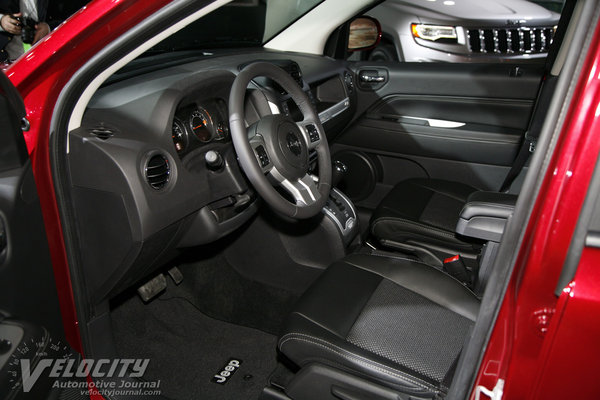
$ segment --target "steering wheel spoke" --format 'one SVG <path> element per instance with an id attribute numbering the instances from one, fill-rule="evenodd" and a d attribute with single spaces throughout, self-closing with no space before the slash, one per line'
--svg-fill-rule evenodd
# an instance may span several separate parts
<path id="1" fill-rule="evenodd" d="M 272 159 L 268 154 L 266 145 L 264 139 L 261 135 L 256 135 L 249 140 L 258 164 L 260 167 L 263 173 L 267 173 L 273 168 Z"/>
<path id="2" fill-rule="evenodd" d="M 317 202 L 322 197 L 318 189 L 315 179 L 312 175 L 308 174 L 294 180 L 287 179 L 280 174 L 278 172 L 276 168 L 271 170 L 271 174 L 275 179 L 294 199 L 297 206 L 308 206 Z"/>
<path id="3" fill-rule="evenodd" d="M 296 123 L 300 130 L 308 146 L 309 150 L 313 150 L 320 144 L 323 134 L 319 128 L 320 125 L 309 119 L 302 120 L 304 121 Z"/>

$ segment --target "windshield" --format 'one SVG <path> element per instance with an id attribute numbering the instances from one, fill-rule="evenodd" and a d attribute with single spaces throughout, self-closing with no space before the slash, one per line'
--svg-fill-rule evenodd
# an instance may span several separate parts
<path id="1" fill-rule="evenodd" d="M 260 47 L 324 0 L 235 0 L 198 20 L 163 41 L 148 51 L 149 54 L 182 50 L 245 47 Z"/>

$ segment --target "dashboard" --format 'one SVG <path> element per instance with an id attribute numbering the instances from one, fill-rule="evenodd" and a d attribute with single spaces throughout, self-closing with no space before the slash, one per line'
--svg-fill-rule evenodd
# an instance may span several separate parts
<path id="1" fill-rule="evenodd" d="M 349 71 L 343 62 L 323 57 L 265 51 L 254 53 L 215 56 L 173 66 L 118 77 L 99 89 L 91 99 L 80 128 L 69 132 L 69 165 L 72 197 L 82 246 L 84 278 L 94 301 L 101 301 L 132 285 L 178 255 L 182 249 L 213 242 L 240 228 L 256 214 L 261 202 L 238 164 L 229 129 L 228 99 L 233 82 L 240 69 L 251 61 L 272 61 L 290 73 L 307 94 L 318 111 L 328 138 L 337 133 L 351 121 L 355 106 L 353 86 L 348 83 Z M 301 118 L 290 97 L 272 82 L 256 79 L 249 85 L 246 95 L 245 119 L 248 126 L 267 114 L 284 113 L 293 119 Z M 209 162 L 217 157 L 220 163 Z"/>
<path id="2" fill-rule="evenodd" d="M 226 141 L 230 139 L 227 105 L 224 99 L 220 98 L 215 98 L 199 104 L 180 105 L 177 110 L 173 119 L 172 128 L 172 137 L 175 148 L 180 157 L 181 157 L 201 146 L 209 143 Z"/>

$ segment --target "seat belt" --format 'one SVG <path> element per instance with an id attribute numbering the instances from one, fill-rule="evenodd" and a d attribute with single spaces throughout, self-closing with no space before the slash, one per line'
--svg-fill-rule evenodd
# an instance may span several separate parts
<path id="1" fill-rule="evenodd" d="M 506 192 L 520 173 L 527 162 L 531 153 L 533 153 L 540 133 L 542 129 L 546 113 L 550 105 L 558 77 L 549 74 L 543 81 L 539 93 L 538 100 L 536 103 L 529 126 L 525 134 L 519 150 L 507 175 L 500 189 L 500 192 Z"/>
<path id="2" fill-rule="evenodd" d="M 516 178 L 520 173 L 529 158 L 530 154 L 535 150 L 535 146 L 537 141 L 537 137 L 533 137 L 527 130 L 523 139 L 522 143 L 510 169 L 501 186 L 499 192 L 507 192 Z"/>

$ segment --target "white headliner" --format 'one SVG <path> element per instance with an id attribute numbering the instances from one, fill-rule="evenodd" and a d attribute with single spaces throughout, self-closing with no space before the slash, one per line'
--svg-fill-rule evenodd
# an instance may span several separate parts
<path id="1" fill-rule="evenodd" d="M 182 29 L 191 23 L 225 4 L 229 3 L 232 0 L 218 0 L 199 10 L 173 25 L 166 30 L 142 44 L 130 53 L 108 68 L 101 73 L 88 85 L 79 98 L 69 121 L 68 132 L 80 127 L 85 110 L 92 96 L 103 83 L 113 74 L 134 59 L 164 39 Z"/>
<path id="2" fill-rule="evenodd" d="M 335 29 L 368 5 L 375 2 L 375 0 L 326 0 L 308 13 L 285 30 L 265 44 L 263 47 L 276 50 L 299 52 L 322 55 L 327 40 L 333 31 Z"/>

